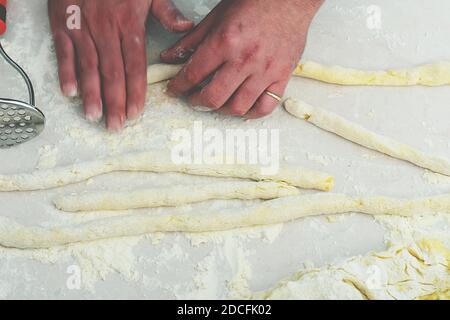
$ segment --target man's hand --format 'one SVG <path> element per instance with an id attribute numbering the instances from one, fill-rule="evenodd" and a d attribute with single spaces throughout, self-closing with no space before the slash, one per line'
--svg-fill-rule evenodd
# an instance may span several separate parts
<path id="1" fill-rule="evenodd" d="M 145 26 L 148 14 L 153 14 L 162 24 L 166 28 L 172 31 L 183 32 L 190 30 L 193 26 L 192 22 L 183 17 L 169 0 L 48 0 L 49 17 L 54 38 L 61 89 L 66 96 L 75 96 L 79 91 L 82 95 L 85 115 L 87 119 L 94 121 L 100 120 L 105 106 L 107 128 L 113 131 L 119 130 L 124 126 L 125 118 L 133 119 L 138 117 L 142 112 L 145 103 L 147 62 L 146 61 Z M 69 30 L 67 26 L 67 8 L 72 5 L 77 5 L 81 10 L 81 28 L 77 30 Z"/>
<path id="2" fill-rule="evenodd" d="M 177 63 L 184 62 L 190 57 L 185 67 L 168 85 L 168 92 L 175 96 L 188 95 L 190 103 L 196 106 L 205 106 L 224 114 L 254 118 L 262 117 L 272 112 L 278 103 L 276 99 L 264 93 L 266 90 L 279 96 L 283 95 L 291 74 L 303 52 L 310 22 L 324 0 L 223 0 L 195 29 L 172 47 L 161 54 L 161 59 L 168 63 Z M 214 75 L 209 83 L 201 90 L 197 86 L 211 75 Z"/>

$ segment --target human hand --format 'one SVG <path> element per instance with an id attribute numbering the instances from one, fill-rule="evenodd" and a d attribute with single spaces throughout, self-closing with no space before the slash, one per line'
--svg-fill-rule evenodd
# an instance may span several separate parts
<path id="1" fill-rule="evenodd" d="M 196 28 L 173 46 L 161 54 L 161 59 L 168 63 L 180 63 L 190 59 L 185 66 L 168 85 L 168 93 L 174 96 L 186 95 L 193 106 L 206 106 L 223 114 L 253 118 L 259 118 L 272 112 L 278 104 L 277 100 L 264 93 L 267 91 L 279 96 L 283 95 L 290 77 L 304 50 L 308 29 L 314 15 L 324 0 L 285 0 L 281 1 L 265 0 L 223 0 Z M 197 86 L 213 74 L 211 81 L 200 90 Z"/>
<path id="2" fill-rule="evenodd" d="M 169 0 L 48 0 L 48 9 L 51 28 L 54 37 L 60 83 L 63 93 L 68 96 L 76 96 L 79 91 L 82 95 L 85 117 L 93 122 L 101 119 L 105 109 L 106 115 L 106 127 L 112 131 L 117 131 L 123 128 L 126 117 L 133 119 L 138 117 L 143 111 L 147 86 L 146 81 L 147 68 L 145 36 L 145 26 L 148 14 L 153 14 L 166 29 L 177 32 L 184 32 L 189 30 L 193 27 L 193 23 L 185 18 Z M 79 29 L 71 30 L 67 27 L 67 8 L 72 5 L 80 7 L 81 17 L 81 24 Z"/>

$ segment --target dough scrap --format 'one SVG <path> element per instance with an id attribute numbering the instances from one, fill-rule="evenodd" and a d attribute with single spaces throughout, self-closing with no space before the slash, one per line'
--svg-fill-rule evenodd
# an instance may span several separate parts
<path id="1" fill-rule="evenodd" d="M 47 170 L 42 170 L 29 173 L 6 175 L 0 175 L 0 192 L 11 191 L 28 191 L 50 189 L 84 181 L 93 177 L 108 173 L 120 171 L 135 171 L 160 173 L 173 172 L 204 176 L 219 177 L 232 177 L 260 181 L 265 180 L 286 183 L 293 186 L 309 189 L 314 189 L 327 191 L 333 189 L 333 177 L 328 174 L 296 166 L 281 166 L 275 175 L 266 175 L 261 173 L 261 167 L 257 165 L 238 164 L 234 165 L 212 165 L 176 164 L 169 158 L 163 157 L 160 152 L 148 152 L 134 153 L 88 162 Z"/>
<path id="2" fill-rule="evenodd" d="M 171 79 L 172 78 L 182 69 L 183 65 L 163 64 L 155 64 L 148 66 L 147 73 L 147 82 L 148 84 L 152 84 L 160 82 Z"/>
<path id="3" fill-rule="evenodd" d="M 337 66 L 327 66 L 311 61 L 302 61 L 297 66 L 293 73 L 294 76 L 304 77 L 328 83 L 344 85 L 388 86 L 411 86 L 416 85 L 435 86 L 450 85 L 450 62 L 440 62 L 431 64 L 427 64 L 411 68 L 396 69 L 379 71 L 367 71 L 359 70 Z M 183 65 L 154 64 L 148 67 L 148 85 L 173 78 L 183 67 Z"/>
<path id="4" fill-rule="evenodd" d="M 358 256 L 350 258 L 341 263 L 320 268 L 312 268 L 301 271 L 290 277 L 283 280 L 267 291 L 257 293 L 245 298 L 260 299 L 353 299 L 384 300 L 439 299 L 446 300 L 450 299 L 450 279 L 448 271 L 450 267 L 450 252 L 442 241 L 434 239 L 422 239 L 414 243 L 403 245 L 393 245 L 388 250 L 381 252 L 372 252 L 364 256 Z"/>
<path id="5" fill-rule="evenodd" d="M 299 194 L 299 189 L 285 184 L 272 182 L 244 182 L 226 182 L 196 186 L 190 185 L 163 187 L 129 191 L 125 192 L 97 192 L 64 196 L 58 198 L 54 200 L 55 206 L 60 210 L 68 212 L 125 210 L 143 208 L 174 206 L 216 199 L 228 200 L 229 199 L 239 199 L 243 200 L 262 199 L 266 200 L 295 195 Z"/>
<path id="6" fill-rule="evenodd" d="M 192 233 L 222 231 L 246 227 L 283 223 L 304 217 L 328 214 L 339 214 L 351 212 L 357 212 L 374 215 L 399 215 L 403 216 L 424 215 L 431 215 L 441 213 L 450 213 L 450 194 L 427 198 L 412 200 L 406 200 L 383 197 L 358 198 L 341 194 L 323 193 L 293 196 L 266 201 L 249 207 L 226 209 L 190 214 L 175 214 L 157 215 L 150 213 L 138 213 L 98 219 L 87 222 L 49 228 L 39 227 L 27 227 L 5 217 L 0 217 L 0 246 L 21 249 L 30 249 L 47 248 L 75 243 L 130 236 L 134 236 L 157 232 L 188 232 Z"/>
<path id="7" fill-rule="evenodd" d="M 357 124 L 351 122 L 337 115 L 320 108 L 311 106 L 306 103 L 292 99 L 287 99 L 284 104 L 287 111 L 295 117 L 308 121 L 320 128 L 333 133 L 355 143 L 370 149 L 375 150 L 401 160 L 404 160 L 423 168 L 445 175 L 450 176 L 450 161 L 446 159 L 425 153 L 410 146 L 396 141 L 388 137 L 373 132 Z"/>

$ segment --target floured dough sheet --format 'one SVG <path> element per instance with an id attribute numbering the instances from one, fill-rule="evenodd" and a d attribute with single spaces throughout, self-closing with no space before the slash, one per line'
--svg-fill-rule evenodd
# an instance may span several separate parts
<path id="1" fill-rule="evenodd" d="M 435 86 L 450 85 L 450 62 L 441 62 L 408 68 L 377 71 L 369 71 L 359 70 L 337 66 L 327 66 L 311 61 L 303 61 L 298 64 L 292 75 L 329 83 L 342 85 L 363 86 L 411 86 L 416 85 Z M 182 70 L 183 65 L 158 64 L 149 65 L 147 77 L 148 84 L 152 84 L 173 78 L 176 74 Z"/>
<path id="2" fill-rule="evenodd" d="M 450 213 L 450 194 L 428 198 L 412 200 L 405 200 L 382 197 L 359 198 L 340 194 L 322 193 L 318 194 L 293 196 L 271 200 L 249 207 L 237 209 L 209 210 L 201 213 L 185 214 L 154 215 L 150 213 L 138 213 L 113 217 L 96 219 L 85 223 L 48 228 L 36 227 L 26 227 L 6 218 L 0 218 L 0 246 L 23 249 L 46 248 L 74 243 L 121 237 L 135 236 L 158 232 L 204 232 L 221 231 L 247 227 L 275 224 L 292 221 L 304 217 L 331 214 L 357 212 L 373 215 L 397 215 L 401 216 L 430 215 L 442 213 Z"/>

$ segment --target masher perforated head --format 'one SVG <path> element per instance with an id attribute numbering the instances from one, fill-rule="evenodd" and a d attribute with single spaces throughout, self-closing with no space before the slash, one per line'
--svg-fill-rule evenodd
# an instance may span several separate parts
<path id="1" fill-rule="evenodd" d="M 12 147 L 28 141 L 39 135 L 43 131 L 45 124 L 45 116 L 40 110 L 35 107 L 35 97 L 32 82 L 24 70 L 11 58 L 7 55 L 0 42 L 0 56 L 20 74 L 27 85 L 29 97 L 29 103 L 24 102 L 12 99 L 6 99 L 0 98 L 0 149 Z M 6 30 L 6 12 L 7 0 L 0 0 L 0 36 L 4 34 Z"/>
<path id="2" fill-rule="evenodd" d="M 43 130 L 45 126 L 45 115 L 38 109 L 23 102 L 6 99 L 0 99 L 0 148 L 9 148 L 28 141 L 39 135 Z"/>

